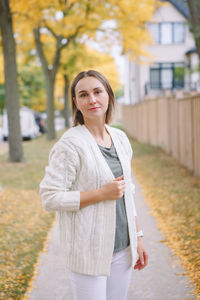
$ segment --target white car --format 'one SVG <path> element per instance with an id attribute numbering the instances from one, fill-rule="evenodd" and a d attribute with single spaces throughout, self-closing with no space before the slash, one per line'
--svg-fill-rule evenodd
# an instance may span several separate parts
<path id="1" fill-rule="evenodd" d="M 35 138 L 39 135 L 39 128 L 37 124 L 36 123 L 34 115 L 34 111 L 26 107 L 21 107 L 19 112 L 20 118 L 21 133 L 23 140 L 29 140 Z M 8 111 L 4 110 L 3 117 L 3 139 L 4 141 L 8 139 L 9 134 L 8 123 L 7 112 Z"/>

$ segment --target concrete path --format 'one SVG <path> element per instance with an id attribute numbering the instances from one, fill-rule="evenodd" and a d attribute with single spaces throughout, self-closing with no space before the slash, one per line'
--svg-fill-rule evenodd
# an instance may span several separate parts
<path id="1" fill-rule="evenodd" d="M 149 256 L 149 263 L 147 267 L 140 271 L 136 270 L 133 272 L 127 300 L 178 300 L 195 299 L 191 292 L 193 288 L 189 285 L 189 279 L 185 276 L 183 267 L 181 267 L 179 259 L 173 255 L 173 254 L 167 246 L 161 242 L 164 238 L 162 234 L 157 228 L 155 218 L 150 215 L 149 209 L 142 196 L 140 187 L 134 176 L 134 181 L 136 188 L 135 200 L 139 223 L 145 235 L 144 239 L 144 243 Z M 31 292 L 27 293 L 29 300 L 73 300 L 70 284 L 67 272 L 64 267 L 62 258 L 59 251 L 57 236 L 57 229 L 55 225 L 51 230 L 49 236 L 49 241 L 47 244 L 47 252 L 41 254 L 40 259 L 41 264 L 37 268 L 38 275 L 33 283 L 34 285 Z"/>

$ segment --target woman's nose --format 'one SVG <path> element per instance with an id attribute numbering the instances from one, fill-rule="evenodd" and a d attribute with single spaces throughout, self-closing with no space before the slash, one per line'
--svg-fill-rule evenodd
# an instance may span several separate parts
<path id="1" fill-rule="evenodd" d="M 91 94 L 89 98 L 90 102 L 91 103 L 95 103 L 96 102 L 96 98 L 95 95 Z"/>

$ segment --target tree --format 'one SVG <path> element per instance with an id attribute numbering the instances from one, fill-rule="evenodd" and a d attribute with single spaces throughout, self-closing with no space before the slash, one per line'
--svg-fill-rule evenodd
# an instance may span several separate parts
<path id="1" fill-rule="evenodd" d="M 199 58 L 199 62 L 200 60 L 200 1 L 198 0 L 188 0 L 188 5 L 190 13 L 190 18 L 191 26 L 192 26 L 191 30 L 194 36 L 196 45 L 197 51 Z"/>
<path id="2" fill-rule="evenodd" d="M 3 114 L 3 112 L 5 105 L 5 83 L 3 73 L 4 73 L 3 62 L 3 56 L 0 50 L 0 114 Z M 0 48 L 2 48 L 1 41 L 1 35 L 0 38 Z"/>
<path id="3" fill-rule="evenodd" d="M 5 100 L 5 94 L 4 85 L 2 84 L 0 84 L 0 114 L 3 114 L 4 106 L 5 108 L 5 103 L 4 98 Z"/>
<path id="4" fill-rule="evenodd" d="M 31 9 L 30 6 L 30 1 L 20 0 L 12 0 L 12 10 L 16 18 L 15 28 L 21 26 L 23 32 L 29 33 L 33 28 L 35 43 L 45 77 L 46 84 L 47 100 L 48 130 L 48 139 L 55 139 L 54 122 L 54 94 L 56 77 L 60 62 L 61 53 L 64 48 L 68 48 L 71 43 L 84 43 L 86 40 L 100 38 L 95 35 L 98 32 L 104 33 L 100 40 L 107 41 L 112 37 L 111 43 L 116 42 L 121 43 L 124 53 L 128 51 L 132 56 L 147 53 L 141 49 L 141 45 L 150 40 L 149 35 L 145 27 L 146 22 L 150 19 L 154 10 L 155 0 L 101 0 L 103 1 L 95 0 L 91 1 L 85 0 L 76 1 L 72 0 L 67 1 L 61 0 L 49 1 L 35 0 L 31 0 Z M 112 21 L 109 26 L 105 21 Z M 25 20 L 25 28 L 22 20 Z M 16 21 L 21 18 L 21 22 Z"/>
<path id="5" fill-rule="evenodd" d="M 2 37 L 2 43 L 4 59 L 4 66 L 5 86 L 5 90 L 6 106 L 8 118 L 9 138 L 9 160 L 13 162 L 20 162 L 24 161 L 24 156 L 23 152 L 20 126 L 19 113 L 19 98 L 17 78 L 16 52 L 15 46 L 15 42 L 13 34 L 12 17 L 9 5 L 9 0 L 0 0 L 0 25 Z"/>
<path id="6" fill-rule="evenodd" d="M 98 15 L 95 21 L 94 16 L 94 3 L 92 4 L 88 1 L 83 0 L 78 2 L 73 1 L 69 2 L 69 4 L 65 2 L 60 5 L 57 2 L 53 8 L 52 2 L 47 13 L 46 9 L 44 14 L 49 17 L 44 18 L 40 25 L 33 29 L 35 42 L 37 50 L 41 63 L 45 77 L 46 82 L 47 100 L 47 127 L 48 139 L 50 140 L 55 138 L 54 115 L 54 99 L 55 83 L 56 77 L 60 62 L 61 55 L 61 51 L 68 46 L 78 38 L 79 38 L 89 30 L 89 32 L 94 32 L 94 28 L 96 29 L 101 23 Z M 54 49 L 54 54 L 51 60 L 51 64 L 48 64 L 48 56 L 45 52 L 44 42 L 42 42 L 41 35 L 41 28 L 46 28 L 48 33 L 53 37 L 55 41 L 53 49 Z M 56 19 L 56 12 L 60 11 L 61 17 L 59 23 Z M 65 113 L 69 114 L 69 110 Z M 48 36 L 47 38 L 48 42 L 49 40 Z M 65 91 L 66 96 L 67 91 Z M 67 84 L 64 85 L 67 87 Z"/>
<path id="7" fill-rule="evenodd" d="M 36 65 L 34 61 L 29 61 L 26 65 L 24 64 L 19 66 L 19 85 L 20 99 L 20 103 L 25 106 L 27 106 L 35 110 L 40 112 L 45 110 L 46 103 L 45 98 L 45 83 L 43 73 L 40 66 Z"/>

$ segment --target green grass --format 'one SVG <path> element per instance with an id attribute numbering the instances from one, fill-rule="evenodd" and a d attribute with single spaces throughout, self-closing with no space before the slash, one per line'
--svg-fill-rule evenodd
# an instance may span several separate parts
<path id="1" fill-rule="evenodd" d="M 44 169 L 48 161 L 48 154 L 50 149 L 55 142 L 55 140 L 51 141 L 47 140 L 45 135 L 43 135 L 34 140 L 25 142 L 23 147 L 26 161 L 23 163 L 12 163 L 8 162 L 8 154 L 0 155 L 0 185 L 3 187 L 12 188 L 29 189 L 33 189 L 38 190 L 39 183 L 44 175 L 45 169 Z M 62 131 L 58 133 L 58 139 L 61 135 Z"/>
<path id="2" fill-rule="evenodd" d="M 3 191 L 0 195 L 0 299 L 22 299 L 33 277 L 36 263 L 40 252 L 44 247 L 48 232 L 55 218 L 55 213 L 50 213 L 43 210 L 41 203 L 41 199 L 38 193 L 39 188 L 39 184 L 44 175 L 45 167 L 47 164 L 49 151 L 56 140 L 49 142 L 44 135 L 32 141 L 24 143 L 24 150 L 26 162 L 22 163 L 12 163 L 8 162 L 8 154 L 0 155 L 0 186 L 3 187 Z M 62 133 L 60 131 L 58 138 Z"/>

